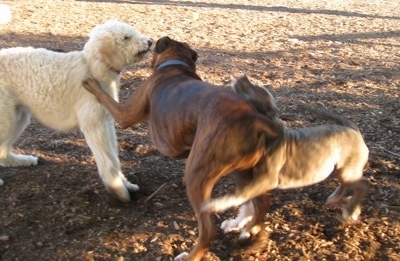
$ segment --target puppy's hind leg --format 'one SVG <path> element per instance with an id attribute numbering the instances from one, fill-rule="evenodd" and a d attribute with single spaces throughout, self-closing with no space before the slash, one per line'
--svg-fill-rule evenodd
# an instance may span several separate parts
<path id="1" fill-rule="evenodd" d="M 350 220 L 356 221 L 358 218 L 361 212 L 361 203 L 364 198 L 365 198 L 368 188 L 369 183 L 367 179 L 363 178 L 357 182 L 353 183 L 351 186 L 354 191 L 354 193 L 349 202 L 347 206 L 343 209 L 342 216 L 345 221 Z"/>
<path id="2" fill-rule="evenodd" d="M 271 197 L 269 193 L 266 193 L 253 199 L 251 202 L 253 204 L 254 208 L 253 218 L 245 225 L 239 237 L 240 240 L 245 240 L 249 238 L 250 236 L 254 236 L 258 234 L 262 229 L 263 227 L 262 222 L 271 203 Z"/>
<path id="3" fill-rule="evenodd" d="M 240 231 L 239 240 L 246 240 L 252 236 L 256 235 L 261 231 L 262 227 L 262 222 L 265 215 L 270 205 L 271 198 L 269 194 L 267 193 L 244 203 L 240 206 L 240 210 L 238 216 L 233 220 L 226 220 L 222 223 L 220 228 L 226 233 L 233 231 Z M 253 178 L 252 169 L 241 171 L 235 171 L 231 176 L 237 188 L 238 189 L 243 187 L 252 181 Z"/>
<path id="4" fill-rule="evenodd" d="M 248 201 L 240 206 L 239 214 L 237 215 L 235 219 L 231 220 L 226 220 L 222 222 L 220 227 L 223 231 L 225 233 L 240 231 L 244 228 L 246 224 L 252 220 L 255 212 L 254 207 L 252 201 Z"/>
<path id="5" fill-rule="evenodd" d="M 346 188 L 342 185 L 344 184 L 340 184 L 335 190 L 327 199 L 325 203 L 325 205 L 329 205 L 336 204 L 343 196 L 346 190 Z"/>
<path id="6" fill-rule="evenodd" d="M 138 186 L 129 182 L 122 173 L 118 156 L 117 139 L 113 119 L 105 110 L 99 103 L 92 103 L 82 107 L 78 114 L 78 117 L 80 128 L 83 133 L 88 144 L 95 158 L 99 173 L 100 176 L 107 190 L 123 202 L 128 202 L 130 199 L 129 190 L 135 191 L 139 189 Z"/>
<path id="7" fill-rule="evenodd" d="M 349 165 L 337 171 L 337 177 L 341 183 L 338 189 L 334 192 L 333 197 L 334 199 L 340 197 L 334 194 L 341 194 L 344 187 L 351 188 L 354 192 L 350 200 L 347 205 L 343 208 L 342 213 L 342 217 L 345 222 L 350 221 L 356 221 L 361 213 L 361 201 L 365 198 L 368 188 L 369 183 L 367 179 L 363 178 L 363 171 L 364 165 L 357 162 L 357 164 Z M 327 199 L 329 200 L 332 196 Z"/>
<path id="8" fill-rule="evenodd" d="M 239 211 L 238 215 L 232 220 L 226 220 L 222 222 L 220 227 L 223 231 L 225 233 L 236 231 L 241 231 L 248 222 L 250 222 L 254 215 L 255 211 L 252 201 L 248 201 L 241 205 Z M 249 170 L 235 171 L 229 176 L 234 182 L 237 189 L 246 185 L 252 180 L 252 171 L 250 168 Z"/>
<path id="9" fill-rule="evenodd" d="M 10 96 L 0 92 L 0 109 L 1 113 L 0 118 L 0 166 L 6 167 L 25 166 L 37 165 L 38 161 L 38 158 L 33 156 L 27 155 L 18 155 L 11 152 L 11 148 L 13 143 L 21 134 L 30 122 L 30 114 L 21 106 L 16 105 L 14 101 Z"/>
<path id="10" fill-rule="evenodd" d="M 232 207 L 238 206 L 248 201 L 261 196 L 271 190 L 277 188 L 279 181 L 277 173 L 275 170 L 268 170 L 268 166 L 265 161 L 265 156 L 257 164 L 253 169 L 253 178 L 251 182 L 240 188 L 236 190 L 234 195 L 228 195 L 213 199 L 203 204 L 201 211 L 210 212 L 216 213 L 224 211 Z"/>

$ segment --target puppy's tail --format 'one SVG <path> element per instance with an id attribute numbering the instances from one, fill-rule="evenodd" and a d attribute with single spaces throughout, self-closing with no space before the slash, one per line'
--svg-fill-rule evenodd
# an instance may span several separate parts
<path id="1" fill-rule="evenodd" d="M 300 104 L 300 107 L 319 116 L 319 117 L 330 120 L 339 125 L 343 126 L 348 127 L 357 131 L 360 132 L 359 128 L 356 125 L 356 124 L 349 120 L 334 114 L 328 112 L 323 110 L 319 110 L 305 106 L 301 106 Z"/>
<path id="2" fill-rule="evenodd" d="M 359 132 L 360 132 L 359 128 L 356 125 L 356 124 L 349 120 L 336 115 L 330 113 L 325 111 L 315 111 L 316 114 L 321 117 L 327 119 L 331 120 L 337 124 L 343 126 L 351 128 Z"/>

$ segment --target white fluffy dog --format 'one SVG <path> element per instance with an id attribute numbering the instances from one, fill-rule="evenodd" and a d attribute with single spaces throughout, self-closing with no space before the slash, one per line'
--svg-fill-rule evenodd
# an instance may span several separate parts
<path id="1" fill-rule="evenodd" d="M 128 24 L 113 20 L 101 25 L 96 26 L 90 34 L 89 39 L 83 50 L 66 53 L 53 52 L 45 49 L 23 48 L 19 47 L 0 50 L 0 166 L 8 167 L 37 165 L 38 161 L 37 157 L 26 155 L 17 155 L 11 152 L 11 147 L 13 143 L 20 135 L 28 124 L 32 115 L 39 121 L 49 127 L 62 131 L 69 131 L 79 128 L 84 134 L 87 142 L 95 157 L 100 176 L 107 189 L 121 200 L 130 201 L 129 191 L 137 190 L 138 186 L 129 182 L 122 173 L 118 156 L 116 132 L 114 126 L 114 120 L 96 98 L 82 87 L 82 83 L 89 77 L 96 79 L 101 85 L 114 99 L 118 100 L 120 80 L 119 72 L 126 66 L 142 60 L 149 51 L 152 43 L 150 39 L 140 34 Z"/>

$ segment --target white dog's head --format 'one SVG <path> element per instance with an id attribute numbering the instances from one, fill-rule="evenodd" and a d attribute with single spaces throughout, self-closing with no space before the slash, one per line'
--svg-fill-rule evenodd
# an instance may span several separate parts
<path id="1" fill-rule="evenodd" d="M 106 66 L 111 71 L 119 72 L 126 66 L 141 61 L 150 50 L 152 42 L 149 38 L 139 33 L 131 26 L 125 23 L 114 20 L 112 20 L 103 24 L 96 26 L 89 35 L 89 39 L 84 48 L 84 55 L 91 67 L 92 73 L 99 70 L 104 72 Z"/>

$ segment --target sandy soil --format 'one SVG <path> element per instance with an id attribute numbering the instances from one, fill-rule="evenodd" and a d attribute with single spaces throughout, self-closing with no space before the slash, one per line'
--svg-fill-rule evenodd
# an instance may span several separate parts
<path id="1" fill-rule="evenodd" d="M 43 47 L 67 51 L 81 50 L 91 29 L 98 24 L 114 18 L 131 24 L 139 31 L 155 39 L 167 35 L 178 40 L 186 41 L 199 52 L 198 72 L 204 80 L 225 88 L 233 76 L 246 74 L 257 84 L 268 86 L 277 99 L 282 118 L 287 126 L 295 128 L 324 123 L 298 107 L 303 104 L 326 109 L 354 121 L 360 128 L 370 149 L 370 161 L 365 173 L 371 184 L 359 222 L 352 225 L 342 225 L 337 219 L 341 209 L 322 207 L 325 199 L 337 185 L 337 181 L 331 180 L 307 188 L 273 192 L 273 204 L 265 219 L 265 231 L 250 243 L 238 242 L 236 234 L 218 234 L 204 260 L 400 260 L 400 69 L 400 5 L 397 0 L 303 1 L 206 1 L 102 1 L 24 0 L 2 2 L 11 5 L 12 19 L 7 25 L 0 25 L 0 47 L 25 46 Z M 6 182 L 0 189 L 0 260 L 170 260 L 182 251 L 188 251 L 196 242 L 197 224 L 181 183 L 184 161 L 167 158 L 157 152 L 147 136 L 146 125 L 138 125 L 135 131 L 118 129 L 121 163 L 127 178 L 141 186 L 141 192 L 132 195 L 133 201 L 124 205 L 107 194 L 97 175 L 94 159 L 81 133 L 58 133 L 33 121 L 16 144 L 15 152 L 39 155 L 45 163 L 31 168 L 0 168 L 0 177 Z M 150 73 L 148 60 L 127 68 L 122 73 L 121 101 L 125 100 Z M 216 194 L 226 193 L 232 189 L 231 181 L 225 178 L 215 189 Z M 237 214 L 233 210 L 215 217 L 216 224 Z M 163 186 L 149 201 L 145 199 Z"/>

